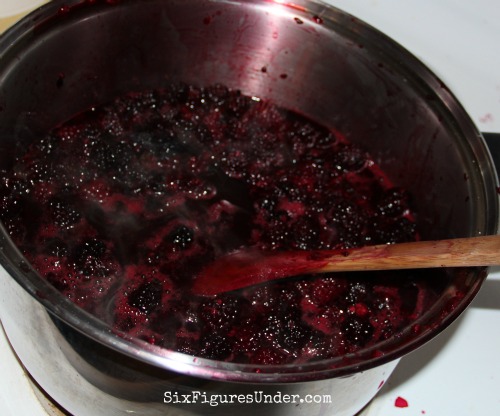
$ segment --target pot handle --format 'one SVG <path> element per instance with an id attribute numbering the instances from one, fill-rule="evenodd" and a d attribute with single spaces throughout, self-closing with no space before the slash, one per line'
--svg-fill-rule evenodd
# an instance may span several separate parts
<path id="1" fill-rule="evenodd" d="M 490 151 L 491 155 L 497 171 L 498 176 L 500 177 L 500 133 L 483 132 L 482 134 Z"/>

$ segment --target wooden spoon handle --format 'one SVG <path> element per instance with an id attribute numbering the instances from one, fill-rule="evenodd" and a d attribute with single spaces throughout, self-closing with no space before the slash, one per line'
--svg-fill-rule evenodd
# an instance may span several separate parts
<path id="1" fill-rule="evenodd" d="M 381 245 L 367 246 L 357 249 L 346 251 L 345 256 L 334 255 L 324 259 L 328 263 L 316 272 L 343 271 L 379 270 L 447 267 L 485 266 L 500 265 L 500 235 L 462 238 L 434 241 L 424 241 L 404 243 L 389 245 Z"/>
<path id="2" fill-rule="evenodd" d="M 443 267 L 480 266 L 500 265 L 500 235 L 432 241 L 413 242 L 390 245 L 377 245 L 345 250 L 331 250 L 278 252 L 261 252 L 249 249 L 236 252 L 218 259 L 198 275 L 193 286 L 193 292 L 202 295 L 214 295 L 274 280 L 305 274 L 334 272 L 429 268 Z"/>

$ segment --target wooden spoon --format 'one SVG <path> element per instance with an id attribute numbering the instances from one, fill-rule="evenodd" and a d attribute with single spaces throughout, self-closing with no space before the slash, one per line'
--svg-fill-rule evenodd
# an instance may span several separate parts
<path id="1" fill-rule="evenodd" d="M 199 295 L 210 296 L 251 286 L 269 281 L 306 274 L 333 272 L 429 268 L 450 267 L 485 266 L 500 265 L 500 235 L 487 236 L 431 241 L 424 241 L 394 244 L 375 245 L 346 250 L 290 251 L 283 252 L 277 251 L 263 252 L 252 248 L 241 250 L 220 258 L 203 270 L 196 278 L 192 291 Z"/>

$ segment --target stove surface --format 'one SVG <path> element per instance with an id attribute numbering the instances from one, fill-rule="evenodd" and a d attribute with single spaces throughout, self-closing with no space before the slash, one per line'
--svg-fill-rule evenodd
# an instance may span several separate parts
<path id="1" fill-rule="evenodd" d="M 481 131 L 500 133 L 500 55 L 497 48 L 500 43 L 500 3 L 496 0 L 477 0 L 473 2 L 462 0 L 421 0 L 417 2 L 410 0 L 330 0 L 325 2 L 347 11 L 378 28 L 407 48 L 431 68 L 456 95 Z M 360 416 L 442 416 L 497 415 L 500 408 L 500 361 L 496 355 L 500 347 L 500 268 L 493 268 L 479 294 L 464 314 L 438 337 L 402 359 L 389 381 Z M 10 348 L 4 332 L 0 330 L 0 414 L 4 416 L 61 416 L 61 412 L 37 390 Z M 14 2 L 1 0 L 0 11 L 0 32 L 15 21 L 25 10 L 15 10 L 11 7 Z M 27 4 L 41 4 L 44 0 L 22 0 Z"/>

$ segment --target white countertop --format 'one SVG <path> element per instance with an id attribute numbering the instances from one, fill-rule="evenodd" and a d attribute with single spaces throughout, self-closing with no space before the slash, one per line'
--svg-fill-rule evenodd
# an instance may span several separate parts
<path id="1" fill-rule="evenodd" d="M 411 51 L 432 69 L 456 95 L 481 131 L 500 132 L 500 2 L 496 0 L 330 0 L 326 2 L 337 6 L 380 29 Z M 493 416 L 500 414 L 500 360 L 496 354 L 500 351 L 500 267 L 491 272 L 479 294 L 465 313 L 438 337 L 403 359 L 388 382 L 377 397 L 362 414 L 368 416 L 468 416 L 472 415 Z M 0 331 L 0 415 L 5 416 L 35 416 L 48 415 L 32 394 L 31 385 L 5 339 L 4 333 Z M 0 19 L 8 14 L 6 5 L 15 2 L 0 0 Z M 395 406 L 398 396 L 406 400 L 408 407 Z M 30 0 L 39 3 L 44 1 Z"/>
<path id="2" fill-rule="evenodd" d="M 466 312 L 439 336 L 416 351 L 403 358 L 386 385 L 361 416 L 495 416 L 500 414 L 500 361 L 497 356 L 500 346 L 500 269 L 496 268 L 488 277 L 480 292 Z M 396 400 L 399 396 L 408 402 L 408 407 L 402 408 L 396 406 Z"/>
<path id="3" fill-rule="evenodd" d="M 326 2 L 346 11 L 375 27 L 391 37 L 415 55 L 437 74 L 456 95 L 481 131 L 500 132 L 500 3 L 496 0 L 372 0 L 327 0 Z"/>

